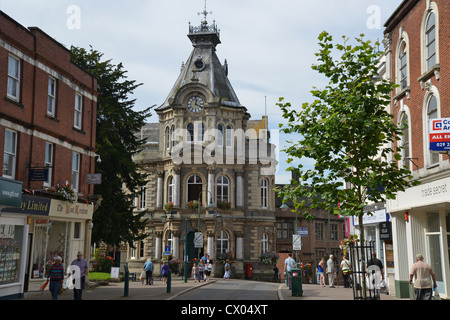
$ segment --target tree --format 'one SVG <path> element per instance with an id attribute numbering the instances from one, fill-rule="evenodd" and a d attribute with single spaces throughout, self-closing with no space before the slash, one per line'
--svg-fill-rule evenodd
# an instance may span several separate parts
<path id="1" fill-rule="evenodd" d="M 302 212 L 305 218 L 313 218 L 309 209 L 320 208 L 335 214 L 346 216 L 357 216 L 360 222 L 361 241 L 364 241 L 363 215 L 365 206 L 370 203 L 376 203 L 395 198 L 396 193 L 418 183 L 411 180 L 411 171 L 398 165 L 397 161 L 401 158 L 400 153 L 395 153 L 392 158 L 394 142 L 402 133 L 402 128 L 393 122 L 393 117 L 386 108 L 390 103 L 390 95 L 395 86 L 392 82 L 381 79 L 375 82 L 374 78 L 377 74 L 377 64 L 381 55 L 371 43 L 363 39 L 363 35 L 356 39 L 356 45 L 349 45 L 349 38 L 343 37 L 344 44 L 333 44 L 333 37 L 324 30 L 319 37 L 318 64 L 311 67 L 329 79 L 328 85 L 322 91 L 314 87 L 311 92 L 315 99 L 312 103 L 304 103 L 299 111 L 295 110 L 281 98 L 278 104 L 287 123 L 279 125 L 283 133 L 299 135 L 299 140 L 291 143 L 284 151 L 288 154 L 288 163 L 293 163 L 295 158 L 300 159 L 309 158 L 315 161 L 313 169 L 303 169 L 301 162 L 298 166 L 292 165 L 287 170 L 292 171 L 299 177 L 299 181 L 294 181 L 278 192 L 283 198 L 294 202 L 295 211 Z M 332 52 L 341 53 L 340 59 L 333 61 Z"/>
<path id="2" fill-rule="evenodd" d="M 83 69 L 97 77 L 99 94 L 97 98 L 96 146 L 101 162 L 96 162 L 96 172 L 102 174 L 102 183 L 95 186 L 95 193 L 101 195 L 103 199 L 101 205 L 95 213 L 93 219 L 94 224 L 92 242 L 97 243 L 103 242 L 108 245 L 117 246 L 124 242 L 130 244 L 145 237 L 142 233 L 146 223 L 143 212 L 137 215 L 133 214 L 135 196 L 140 187 L 146 185 L 146 176 L 137 164 L 131 158 L 142 150 L 143 142 L 134 133 L 145 124 L 145 120 L 150 114 L 151 106 L 142 111 L 133 110 L 135 100 L 130 100 L 129 96 L 141 85 L 132 80 L 127 80 L 126 72 L 121 62 L 117 65 L 112 64 L 110 60 L 103 60 L 103 54 L 92 48 L 88 51 L 82 48 L 71 46 L 71 60 Z M 125 188 L 132 192 L 124 192 Z"/>

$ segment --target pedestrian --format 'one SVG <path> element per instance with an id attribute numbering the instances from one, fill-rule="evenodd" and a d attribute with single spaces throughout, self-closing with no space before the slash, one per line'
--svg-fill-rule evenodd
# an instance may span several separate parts
<path id="1" fill-rule="evenodd" d="M 50 282 L 49 287 L 49 291 L 51 292 L 52 298 L 53 300 L 57 300 L 59 294 L 62 289 L 62 280 L 63 282 L 65 272 L 62 263 L 62 259 L 60 256 L 56 256 L 54 260 L 54 264 L 52 264 L 47 274 L 47 278 Z"/>
<path id="2" fill-rule="evenodd" d="M 89 269 L 89 265 L 86 259 L 83 258 L 83 253 L 80 251 L 78 251 L 76 259 L 72 261 L 70 272 L 72 272 L 72 277 L 75 281 L 74 282 L 74 300 L 82 300 L 82 294 L 85 287 L 86 282 L 86 278 L 88 278 Z M 73 269 L 75 268 L 79 268 L 79 273 Z"/>
<path id="3" fill-rule="evenodd" d="M 326 269 L 328 277 L 329 285 L 330 288 L 334 288 L 335 287 L 334 284 L 336 273 L 336 269 L 334 260 L 334 256 L 332 254 L 329 257 L 328 261 L 327 259 L 327 267 Z"/>
<path id="4" fill-rule="evenodd" d="M 194 279 L 194 282 L 197 282 L 198 278 L 198 268 L 196 263 L 194 263 L 192 269 L 191 273 Z"/>
<path id="5" fill-rule="evenodd" d="M 274 281 L 276 282 L 280 282 L 280 273 L 278 267 L 275 265 L 273 269 L 274 273 Z"/>
<path id="6" fill-rule="evenodd" d="M 290 272 L 295 266 L 295 261 L 292 257 L 292 253 L 289 253 L 287 259 L 285 259 L 284 266 L 284 273 L 286 277 L 286 284 L 289 288 L 290 284 Z"/>
<path id="7" fill-rule="evenodd" d="M 224 279 L 230 279 L 231 265 L 230 267 L 229 259 L 226 259 L 226 261 L 224 267 Z"/>
<path id="8" fill-rule="evenodd" d="M 384 280 L 383 264 L 382 264 L 381 260 L 377 259 L 376 254 L 375 252 L 371 252 L 371 259 L 368 260 L 367 265 L 367 277 L 369 284 L 369 288 L 375 290 L 376 294 L 376 299 L 380 299 L 380 285 L 382 280 Z"/>
<path id="9" fill-rule="evenodd" d="M 153 272 L 154 266 L 150 258 L 148 258 L 143 267 L 144 270 L 146 275 L 146 285 L 152 285 L 153 283 Z"/>
<path id="10" fill-rule="evenodd" d="M 213 261 L 211 260 L 209 255 L 207 255 L 207 257 L 205 265 L 205 277 L 206 275 L 205 281 L 209 281 L 212 270 L 213 265 Z"/>
<path id="11" fill-rule="evenodd" d="M 325 286 L 325 274 L 326 265 L 325 258 L 322 258 L 318 265 L 317 270 L 317 271 L 319 278 L 319 285 L 322 285 L 324 288 Z"/>
<path id="12" fill-rule="evenodd" d="M 409 282 L 412 286 L 412 281 L 415 276 L 414 287 L 415 300 L 431 300 L 432 296 L 433 288 L 436 288 L 437 286 L 435 273 L 433 271 L 431 266 L 423 261 L 424 259 L 422 254 L 416 254 L 416 263 L 412 267 L 410 271 L 410 278 Z M 432 279 L 433 285 L 431 282 Z"/>
<path id="13" fill-rule="evenodd" d="M 204 279 L 204 274 L 205 266 L 203 262 L 203 259 L 201 259 L 199 260 L 198 269 L 198 278 L 199 282 L 203 281 Z"/>
<path id="14" fill-rule="evenodd" d="M 163 265 L 161 267 L 161 273 L 163 280 L 163 285 L 167 284 L 167 282 L 169 271 L 169 267 L 166 261 L 164 259 L 163 261 Z"/>
<path id="15" fill-rule="evenodd" d="M 340 266 L 342 270 L 344 281 L 344 288 L 350 288 L 350 282 L 349 280 L 351 272 L 351 264 L 348 260 L 346 256 L 344 255 L 341 263 Z"/>

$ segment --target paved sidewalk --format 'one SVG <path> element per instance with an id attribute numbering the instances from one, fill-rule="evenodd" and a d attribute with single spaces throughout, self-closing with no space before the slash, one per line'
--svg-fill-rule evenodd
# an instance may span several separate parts
<path id="1" fill-rule="evenodd" d="M 296 296 L 292 296 L 292 292 L 283 282 L 278 289 L 278 293 L 280 300 L 296 300 L 300 301 L 307 300 L 354 300 L 353 293 L 353 289 L 349 288 L 345 288 L 342 286 L 336 286 L 335 288 L 331 288 L 328 286 L 323 287 L 319 285 L 315 284 L 302 284 L 303 292 L 303 296 L 300 297 Z M 398 298 L 398 297 L 385 294 L 381 294 L 380 300 L 411 300 L 408 298 Z"/>
<path id="2" fill-rule="evenodd" d="M 208 282 L 196 283 L 192 280 L 190 278 L 186 284 L 181 278 L 172 279 L 170 293 L 167 293 L 167 285 L 163 285 L 162 280 L 155 280 L 153 285 L 145 285 L 140 282 L 142 281 L 130 281 L 129 284 L 128 296 L 125 298 L 124 282 L 110 282 L 109 285 L 92 287 L 83 291 L 83 300 L 170 300 L 182 293 L 217 281 L 214 279 Z M 31 292 L 25 293 L 24 300 L 52 300 L 51 295 L 48 289 L 43 292 Z M 65 290 L 63 294 L 58 297 L 58 300 L 73 300 L 73 290 Z"/>
<path id="3" fill-rule="evenodd" d="M 155 280 L 153 285 L 144 285 L 139 281 L 129 282 L 128 297 L 124 296 L 125 291 L 123 282 L 116 283 L 111 282 L 106 286 L 97 286 L 83 291 L 83 300 L 171 300 L 183 293 L 221 280 L 222 279 L 213 279 L 208 282 L 195 283 L 190 279 L 186 283 L 180 278 L 174 278 L 172 282 L 170 293 L 167 293 L 167 286 L 163 284 L 161 280 Z M 280 283 L 277 291 L 279 300 L 286 301 L 294 300 L 298 301 L 309 300 L 353 300 L 353 293 L 352 289 L 340 287 L 330 288 L 328 286 L 324 287 L 314 284 L 303 284 L 303 296 L 299 297 L 293 296 L 291 291 L 284 283 Z M 44 292 L 26 292 L 23 300 L 51 300 L 50 292 L 47 288 Z M 59 296 L 59 300 L 73 300 L 73 290 L 66 290 L 63 295 Z M 381 294 L 381 300 L 407 300 L 384 294 Z"/>

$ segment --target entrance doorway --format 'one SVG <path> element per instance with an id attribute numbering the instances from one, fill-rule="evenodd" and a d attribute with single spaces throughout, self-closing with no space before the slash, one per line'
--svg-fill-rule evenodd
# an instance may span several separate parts
<path id="1" fill-rule="evenodd" d="M 204 253 L 204 249 L 202 248 L 195 248 L 194 241 L 194 237 L 196 230 L 192 230 L 194 231 L 190 231 L 187 235 L 187 246 L 186 244 L 187 255 L 188 261 L 192 260 L 193 258 L 202 257 Z"/>

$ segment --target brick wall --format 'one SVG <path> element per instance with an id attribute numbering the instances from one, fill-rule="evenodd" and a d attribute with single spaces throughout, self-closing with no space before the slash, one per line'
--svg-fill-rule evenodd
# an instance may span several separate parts
<path id="1" fill-rule="evenodd" d="M 429 145 L 424 145 L 427 141 L 426 136 L 428 132 L 424 132 L 425 101 L 429 90 L 424 86 L 424 82 L 428 81 L 436 88 L 440 98 L 440 118 L 450 117 L 450 83 L 449 79 L 450 57 L 450 3 L 446 0 L 436 0 L 432 1 L 437 7 L 439 35 L 438 44 L 438 50 L 440 70 L 437 75 L 432 72 L 424 78 L 425 71 L 422 66 L 422 55 L 421 36 L 422 24 L 429 0 L 420 0 L 402 4 L 401 6 L 386 24 L 385 34 L 391 34 L 392 57 L 391 62 L 393 79 L 397 83 L 398 66 L 396 62 L 398 55 L 398 44 L 401 34 L 407 35 L 409 45 L 408 50 L 409 82 L 410 90 L 407 94 L 399 95 L 400 89 L 393 93 L 393 100 L 392 111 L 397 123 L 402 111 L 406 106 L 410 113 L 411 143 L 411 158 L 415 158 L 414 163 L 419 167 L 411 166 L 412 171 L 426 167 L 426 151 Z M 448 161 L 448 155 L 443 155 L 440 161 Z"/>
<path id="2" fill-rule="evenodd" d="M 95 159 L 94 155 L 95 147 L 97 80 L 92 76 L 72 63 L 70 59 L 70 51 L 38 28 L 25 28 L 4 13 L 0 11 L 0 83 L 7 83 L 8 73 L 8 59 L 10 55 L 20 60 L 20 93 L 18 101 L 7 98 L 7 86 L 0 86 L 0 97 L 2 97 L 0 105 L 0 150 L 4 152 L 5 132 L 6 128 L 17 132 L 16 173 L 14 179 L 24 182 L 23 187 L 31 189 L 42 189 L 43 182 L 28 182 L 28 170 L 25 163 L 30 162 L 37 165 L 43 165 L 45 156 L 45 141 L 51 142 L 54 146 L 52 185 L 60 181 L 67 181 L 72 184 L 72 151 L 78 152 L 81 156 L 80 167 L 79 190 L 85 197 L 93 193 L 93 185 L 87 185 L 86 180 L 87 173 L 94 173 Z M 49 76 L 56 80 L 56 100 L 54 116 L 48 116 L 47 111 L 48 87 Z M 75 96 L 77 92 L 83 96 L 82 125 L 81 130 L 74 129 L 74 120 Z M 3 157 L 0 157 L 0 165 L 3 165 Z"/>

